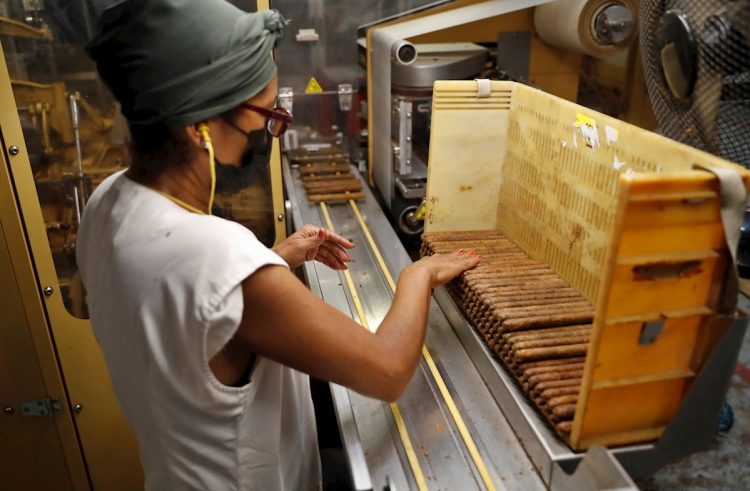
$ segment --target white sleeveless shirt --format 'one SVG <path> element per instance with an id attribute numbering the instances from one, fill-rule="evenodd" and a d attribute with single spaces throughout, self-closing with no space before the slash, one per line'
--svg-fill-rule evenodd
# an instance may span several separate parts
<path id="1" fill-rule="evenodd" d="M 303 490 L 320 488 L 321 474 L 314 415 L 308 376 L 265 358 L 258 358 L 249 384 L 238 388 L 224 386 L 213 375 L 207 363 L 235 333 L 243 313 L 242 281 L 264 265 L 286 265 L 283 259 L 260 243 L 252 233 L 239 224 L 216 217 L 190 213 L 154 191 L 132 181 L 121 172 L 107 178 L 92 195 L 86 207 L 78 234 L 77 258 L 88 297 L 89 310 L 94 332 L 105 358 L 117 400 L 137 436 L 148 490 Z"/>

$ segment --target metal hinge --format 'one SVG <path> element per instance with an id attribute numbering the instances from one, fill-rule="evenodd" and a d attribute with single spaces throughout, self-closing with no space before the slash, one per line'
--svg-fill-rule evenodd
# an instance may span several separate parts
<path id="1" fill-rule="evenodd" d="M 61 413 L 61 407 L 59 399 L 47 398 L 44 399 L 29 401 L 22 403 L 21 407 L 23 416 L 52 416 Z"/>

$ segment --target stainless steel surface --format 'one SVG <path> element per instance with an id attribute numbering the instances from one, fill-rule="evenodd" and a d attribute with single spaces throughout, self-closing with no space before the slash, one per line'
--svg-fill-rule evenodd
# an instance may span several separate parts
<path id="1" fill-rule="evenodd" d="M 47 296 L 51 296 L 54 291 L 53 287 L 49 286 L 46 286 L 43 290 L 44 295 Z"/>
<path id="2" fill-rule="evenodd" d="M 398 146 L 394 148 L 394 157 L 396 169 L 398 175 L 406 175 L 411 173 L 412 169 L 412 108 L 412 102 L 405 100 L 399 100 L 396 109 L 398 120 Z"/>
<path id="3" fill-rule="evenodd" d="M 430 309 L 429 326 L 425 342 L 453 397 L 498 489 L 544 489 L 543 483 L 517 440 L 512 428 L 503 415 L 440 308 L 434 302 Z M 421 363 L 405 394 L 398 403 L 422 469 L 431 489 L 482 489 L 481 480 L 445 404 L 425 363 Z M 353 448 L 349 463 L 353 475 L 357 472 L 358 448 L 362 448 L 374 489 L 382 489 L 390 478 L 398 489 L 415 488 L 415 482 L 388 405 L 347 390 L 349 401 L 336 388 L 332 392 L 340 424 L 348 454 Z M 349 268 L 369 324 L 376 326 L 381 322 L 391 303 L 391 292 L 351 208 L 346 205 L 333 205 L 328 208 L 337 231 L 355 242 L 359 246 L 350 252 L 354 260 Z M 389 270 L 396 278 L 401 269 L 411 262 L 369 189 L 365 186 L 366 199 L 358 205 Z M 315 263 L 305 265 L 305 275 L 312 289 L 333 306 L 356 319 L 351 298 L 339 273 Z M 318 206 L 305 202 L 300 182 L 285 164 L 286 185 L 293 209 L 292 216 L 297 227 L 304 223 L 323 225 Z"/>
<path id="4" fill-rule="evenodd" d="M 80 413 L 83 409 L 83 405 L 79 403 L 78 403 L 73 406 L 73 411 L 76 413 Z"/>
<path id="5" fill-rule="evenodd" d="M 562 491 L 596 491 L 600 490 L 617 491 L 637 491 L 638 488 L 614 456 L 610 450 L 598 445 L 594 445 L 587 451 L 575 472 L 567 475 L 558 465 L 553 470 L 552 479 L 550 489 Z"/>
<path id="6" fill-rule="evenodd" d="M 330 388 L 344 450 L 348 461 L 353 488 L 358 491 L 373 489 L 372 480 L 367 464 L 354 417 L 351 400 L 347 388 L 334 384 L 330 384 Z"/>
<path id="7" fill-rule="evenodd" d="M 416 199 L 425 197 L 426 193 L 425 181 L 422 179 L 409 179 L 395 178 L 396 186 L 402 196 L 407 199 Z"/>
<path id="8" fill-rule="evenodd" d="M 416 45 L 418 55 L 412 63 L 405 65 L 392 63 L 392 84 L 397 86 L 406 87 L 431 88 L 435 80 L 444 80 L 473 78 L 484 70 L 489 50 L 481 46 L 471 43 L 441 43 L 437 44 L 424 44 Z"/>
<path id="9" fill-rule="evenodd" d="M 11 156 L 15 156 L 18 155 L 20 151 L 18 146 L 15 145 L 11 145 L 8 150 Z"/>
<path id="10" fill-rule="evenodd" d="M 3 412 L 6 414 L 10 415 L 14 414 L 15 411 L 13 407 L 11 406 L 6 406 L 3 408 Z"/>

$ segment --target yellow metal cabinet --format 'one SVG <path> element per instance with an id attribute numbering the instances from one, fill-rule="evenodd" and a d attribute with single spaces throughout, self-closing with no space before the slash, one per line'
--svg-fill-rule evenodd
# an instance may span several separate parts
<path id="1" fill-rule="evenodd" d="M 128 164 L 127 130 L 117 108 L 82 51 L 83 36 L 67 39 L 52 25 L 51 35 L 18 37 L 15 31 L 0 30 L 0 271 L 0 408 L 4 409 L 0 417 L 0 488 L 4 491 L 38 489 L 136 490 L 143 487 L 143 475 L 138 458 L 137 443 L 115 400 L 106 366 L 88 320 L 86 299 L 75 264 L 75 231 L 86 198 L 103 178 Z M 249 226 L 267 246 L 286 238 L 279 145 L 274 139 L 269 164 L 257 171 L 256 179 L 244 188 L 217 197 L 216 206 L 224 216 Z M 78 127 L 71 123 L 79 111 Z M 10 21 L 0 16 L 0 25 Z"/>

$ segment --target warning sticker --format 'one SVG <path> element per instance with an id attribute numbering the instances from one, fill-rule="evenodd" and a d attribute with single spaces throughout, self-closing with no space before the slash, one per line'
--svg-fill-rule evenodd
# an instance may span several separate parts
<path id="1" fill-rule="evenodd" d="M 310 78 L 310 79 L 305 90 L 305 93 L 309 94 L 314 93 L 322 93 L 323 89 L 318 82 L 314 76 Z"/>

